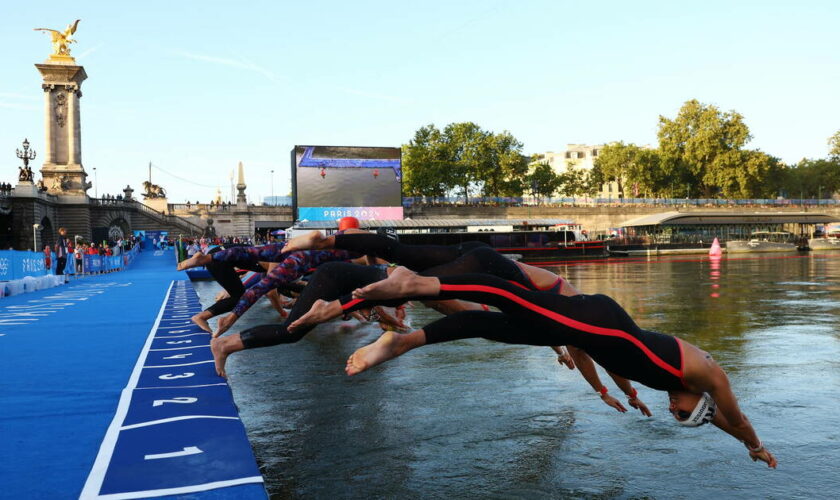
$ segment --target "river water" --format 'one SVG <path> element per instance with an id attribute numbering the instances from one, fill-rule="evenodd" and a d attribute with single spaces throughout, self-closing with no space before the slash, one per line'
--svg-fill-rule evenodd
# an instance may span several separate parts
<path id="1" fill-rule="evenodd" d="M 272 498 L 700 498 L 837 498 L 840 470 L 840 254 L 727 258 L 717 262 L 704 258 L 614 259 L 553 267 L 586 293 L 603 293 L 613 297 L 645 328 L 674 334 L 709 351 L 726 370 L 742 408 L 779 462 L 777 471 L 750 460 L 743 445 L 711 426 L 691 429 L 678 426 L 667 411 L 667 395 L 635 384 L 655 416 L 647 419 L 637 412 L 621 414 L 603 404 L 578 373 L 560 367 L 549 348 L 505 345 L 474 339 L 421 348 L 353 378 L 343 375 L 345 360 L 354 350 L 375 340 L 381 332 L 373 325 L 354 326 L 351 322 L 322 325 L 297 344 L 241 352 L 228 359 L 230 384 Z M 237 327 L 274 321 L 276 314 L 262 302 L 237 323 Z M 420 327 L 438 315 L 419 306 L 410 310 L 411 323 Z M 217 284 L 196 283 L 203 302 L 209 304 Z M 621 392 L 601 373 L 613 395 Z"/>

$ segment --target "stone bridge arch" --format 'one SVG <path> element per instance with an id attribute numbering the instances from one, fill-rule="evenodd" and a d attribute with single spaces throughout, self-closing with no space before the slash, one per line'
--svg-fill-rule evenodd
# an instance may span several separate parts
<path id="1" fill-rule="evenodd" d="M 132 234 L 131 226 L 128 220 L 121 216 L 117 216 L 107 225 L 108 229 L 108 239 L 111 241 L 115 241 L 119 239 L 124 239 Z"/>

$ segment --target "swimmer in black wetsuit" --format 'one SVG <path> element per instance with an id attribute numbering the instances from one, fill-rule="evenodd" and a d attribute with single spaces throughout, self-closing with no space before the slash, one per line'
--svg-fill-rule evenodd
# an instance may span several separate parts
<path id="1" fill-rule="evenodd" d="M 441 277 L 472 273 L 486 273 L 503 279 L 521 288 L 569 296 L 580 295 L 579 291 L 561 277 L 548 270 L 513 261 L 486 246 L 479 246 L 456 259 L 433 267 L 428 267 L 419 275 Z M 395 306 L 403 300 L 379 302 L 354 299 L 349 291 L 334 301 L 316 300 L 309 311 L 288 325 L 289 330 L 293 331 L 300 326 L 318 324 L 361 309 L 368 309 L 376 305 L 384 305 Z M 558 361 L 572 368 L 576 366 L 584 378 L 592 387 L 604 403 L 620 412 L 627 411 L 620 401 L 609 394 L 607 388 L 602 384 L 592 359 L 584 350 L 568 345 L 568 356 L 572 361 L 567 360 L 561 346 L 557 344 L 548 344 L 558 355 Z M 608 370 L 609 374 L 616 384 L 628 397 L 628 404 L 646 416 L 650 416 L 651 412 L 638 396 L 637 392 L 626 378 Z M 444 314 L 453 314 L 463 310 L 463 302 L 443 301 L 427 304 Z M 361 235 L 353 234 L 352 237 L 361 236 L 375 236 L 367 239 L 373 247 L 377 246 L 377 235 Z M 407 254 L 415 253 L 415 246 L 403 245 L 402 253 Z"/>
<path id="2" fill-rule="evenodd" d="M 746 416 L 741 412 L 725 372 L 706 352 L 679 338 L 640 329 L 616 302 L 604 295 L 581 295 L 570 297 L 526 290 L 491 275 L 475 274 L 437 278 L 418 275 L 405 268 L 397 268 L 387 279 L 355 291 L 354 296 L 363 300 L 404 299 L 462 299 L 491 305 L 500 309 L 502 313 L 478 312 L 463 313 L 444 318 L 420 330 L 404 335 L 387 332 L 376 342 L 357 351 L 348 359 L 346 371 L 351 376 L 422 345 L 463 338 L 485 336 L 503 342 L 533 345 L 569 344 L 582 348 L 607 370 L 669 394 L 669 410 L 682 425 L 695 426 L 710 422 L 745 444 L 752 460 L 762 460 L 775 469 L 777 460 L 762 444 Z"/>
<path id="3" fill-rule="evenodd" d="M 326 237 L 317 230 L 291 239 L 286 244 L 285 251 L 338 249 L 358 252 L 367 255 L 373 255 L 390 263 L 398 264 L 418 272 L 452 261 L 476 248 L 485 247 L 489 248 L 487 244 L 480 242 L 467 242 L 457 245 L 410 245 L 399 243 L 397 238 L 355 229 L 347 232 Z"/>

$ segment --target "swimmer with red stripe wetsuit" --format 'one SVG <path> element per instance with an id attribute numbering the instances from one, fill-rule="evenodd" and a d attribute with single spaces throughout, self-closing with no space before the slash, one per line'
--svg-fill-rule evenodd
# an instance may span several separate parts
<path id="1" fill-rule="evenodd" d="M 675 337 L 641 329 L 615 301 L 604 295 L 579 295 L 571 297 L 524 289 L 497 277 L 485 274 L 470 274 L 440 277 L 421 276 L 401 266 L 386 279 L 356 290 L 353 297 L 371 301 L 402 299 L 467 300 L 491 305 L 503 312 L 465 312 L 443 318 L 422 329 L 403 335 L 388 331 L 374 343 L 358 350 L 347 360 L 346 373 L 354 375 L 423 345 L 471 337 L 484 337 L 503 342 L 532 345 L 570 344 L 581 348 L 608 370 L 656 389 L 668 392 L 671 412 L 680 424 L 693 427 L 710 422 L 744 443 L 753 461 L 762 460 L 775 469 L 776 458 L 764 447 L 746 416 L 740 410 L 725 373 L 708 353 L 685 341 Z"/>
<path id="2" fill-rule="evenodd" d="M 459 246 L 413 245 L 400 244 L 394 239 L 371 233 L 354 233 L 328 237 L 307 235 L 290 239 L 289 246 L 293 248 L 339 248 L 365 252 L 387 260 L 391 259 L 424 276 L 448 276 L 469 273 L 487 273 L 503 279 L 521 288 L 571 296 L 580 294 L 573 286 L 561 277 L 547 270 L 508 259 L 483 243 L 469 242 Z M 290 331 L 305 324 L 324 322 L 359 309 L 368 309 L 376 305 L 396 306 L 404 301 L 370 302 L 352 298 L 349 291 L 330 303 L 327 299 L 314 302 L 311 310 L 288 325 Z M 592 359 L 584 350 L 569 345 L 567 354 L 559 344 L 546 344 L 558 353 L 558 361 L 571 369 L 576 366 L 604 403 L 620 412 L 628 411 L 620 401 L 609 394 L 606 386 L 602 384 Z M 628 396 L 628 404 L 650 417 L 651 413 L 629 381 L 620 375 L 608 370 L 615 383 Z M 428 305 L 445 314 L 452 314 L 464 310 L 461 301 L 432 301 Z"/>

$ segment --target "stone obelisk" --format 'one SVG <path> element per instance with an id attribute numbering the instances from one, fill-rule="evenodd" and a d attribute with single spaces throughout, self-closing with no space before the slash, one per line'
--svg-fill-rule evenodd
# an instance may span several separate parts
<path id="1" fill-rule="evenodd" d="M 78 66 L 68 50 L 63 54 L 52 54 L 44 63 L 35 65 L 43 79 L 42 88 L 44 92 L 45 128 L 44 161 L 41 171 L 48 193 L 70 198 L 86 198 L 86 191 L 92 186 L 87 181 L 87 175 L 82 164 L 81 145 L 80 111 L 81 85 L 87 76 L 83 67 Z"/>
<path id="2" fill-rule="evenodd" d="M 233 226 L 236 233 L 241 235 L 248 234 L 252 234 L 253 230 L 253 222 L 252 220 L 253 214 L 248 210 L 247 197 L 245 192 L 247 187 L 244 176 L 244 170 L 243 163 L 240 161 L 238 165 L 238 181 L 236 185 L 237 192 L 236 201 L 233 210 Z"/>

